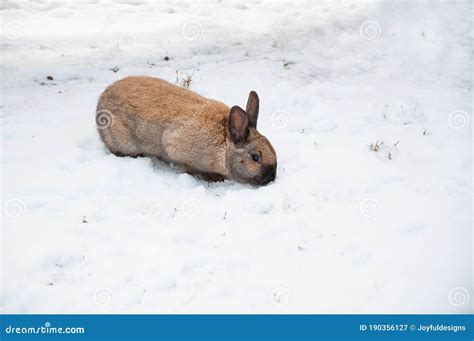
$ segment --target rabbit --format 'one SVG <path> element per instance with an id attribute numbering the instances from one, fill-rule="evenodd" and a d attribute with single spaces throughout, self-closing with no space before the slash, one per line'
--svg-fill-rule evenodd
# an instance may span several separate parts
<path id="1" fill-rule="evenodd" d="M 133 157 L 144 156 L 155 157 L 190 174 L 212 181 L 222 181 L 227 179 L 256 186 L 265 185 L 276 179 L 277 159 L 275 150 L 267 138 L 257 131 L 257 123 L 259 108 L 259 97 L 255 91 L 250 92 L 245 110 L 238 106 L 229 107 L 221 102 L 205 98 L 190 90 L 177 86 L 158 78 L 137 76 L 125 78 L 110 85 L 101 95 L 97 105 L 96 122 L 101 139 L 111 152 L 117 156 L 128 156 Z"/>

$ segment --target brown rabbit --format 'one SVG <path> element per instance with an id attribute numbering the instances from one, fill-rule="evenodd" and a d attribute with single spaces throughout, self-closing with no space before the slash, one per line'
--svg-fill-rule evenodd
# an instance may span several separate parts
<path id="1" fill-rule="evenodd" d="M 277 160 L 275 150 L 267 139 L 257 131 L 256 127 L 259 109 L 259 99 L 255 91 L 250 92 L 245 112 L 240 106 L 229 107 L 218 101 L 207 99 L 189 90 L 176 86 L 158 78 L 144 77 L 128 77 L 109 86 L 101 95 L 97 106 L 96 121 L 101 138 L 112 153 L 118 156 L 149 156 L 156 157 L 189 173 L 215 180 L 230 179 L 254 185 L 265 185 L 276 178 Z"/>

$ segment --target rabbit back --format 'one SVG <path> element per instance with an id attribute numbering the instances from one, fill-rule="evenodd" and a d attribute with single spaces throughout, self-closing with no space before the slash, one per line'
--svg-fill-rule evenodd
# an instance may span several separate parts
<path id="1" fill-rule="evenodd" d="M 112 153 L 121 156 L 155 156 L 167 162 L 181 165 L 188 171 L 198 171 L 214 173 L 224 167 L 225 161 L 221 150 L 225 148 L 226 132 L 226 124 L 229 108 L 223 103 L 205 98 L 189 90 L 176 86 L 158 78 L 144 77 L 128 77 L 113 84 L 106 89 L 100 97 L 97 108 L 96 121 L 101 138 Z"/>

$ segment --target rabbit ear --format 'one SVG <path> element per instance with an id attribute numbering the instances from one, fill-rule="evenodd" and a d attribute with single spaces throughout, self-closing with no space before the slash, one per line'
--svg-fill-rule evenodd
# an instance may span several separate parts
<path id="1" fill-rule="evenodd" d="M 252 90 L 249 94 L 248 100 L 246 108 L 247 115 L 249 119 L 249 125 L 252 127 L 256 128 L 259 111 L 259 98 L 256 92 Z"/>
<path id="2" fill-rule="evenodd" d="M 230 113 L 228 119 L 228 128 L 232 141 L 237 144 L 244 142 L 247 137 L 249 121 L 247 116 L 244 110 L 238 106 L 234 106 L 230 109 Z"/>

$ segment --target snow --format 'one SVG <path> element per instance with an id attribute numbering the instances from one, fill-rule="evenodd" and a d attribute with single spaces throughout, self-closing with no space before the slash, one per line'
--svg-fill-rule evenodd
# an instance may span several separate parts
<path id="1" fill-rule="evenodd" d="M 252 2 L 244 5 L 238 2 L 64 1 L 19 1 L 2 1 L 2 95 L 2 312 L 13 313 L 469 313 L 472 284 L 472 7 L 471 2 Z M 94 114 L 98 97 L 108 84 L 130 75 L 149 75 L 175 82 L 176 72 L 194 74 L 191 89 L 209 98 L 244 107 L 249 90 L 257 90 L 261 100 L 258 129 L 269 138 L 278 153 L 277 181 L 259 189 L 231 182 L 208 184 L 147 158 L 118 158 L 107 153 L 96 132 Z"/>

